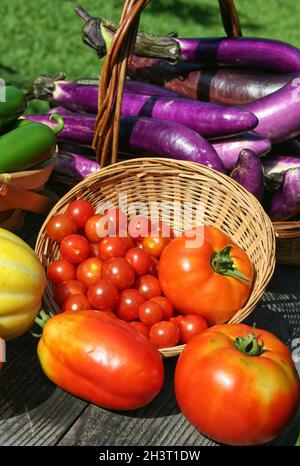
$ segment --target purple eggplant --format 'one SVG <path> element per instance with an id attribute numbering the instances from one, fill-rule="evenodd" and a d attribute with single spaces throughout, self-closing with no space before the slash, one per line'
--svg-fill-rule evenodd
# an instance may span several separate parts
<path id="1" fill-rule="evenodd" d="M 262 155 L 270 151 L 271 147 L 271 143 L 268 139 L 259 137 L 251 133 L 243 133 L 245 134 L 233 138 L 221 140 L 211 141 L 214 148 L 222 161 L 224 166 L 227 171 L 232 171 L 237 163 L 239 156 L 240 152 L 245 149 L 249 149 L 253 151 L 258 155 Z"/>
<path id="2" fill-rule="evenodd" d="M 280 156 L 271 156 L 263 157 L 262 161 L 264 168 L 265 178 L 275 187 L 279 187 L 282 181 L 285 174 L 289 169 L 298 168 L 300 169 L 300 157 L 298 156 L 278 155 Z"/>
<path id="3" fill-rule="evenodd" d="M 245 149 L 241 151 L 239 156 L 238 161 L 230 176 L 233 179 L 243 186 L 248 191 L 254 195 L 257 199 L 261 201 L 263 195 L 264 185 L 264 172 L 262 163 L 260 158 L 253 150 Z"/>
<path id="4" fill-rule="evenodd" d="M 288 220 L 296 215 L 300 212 L 300 168 L 290 168 L 285 174 L 280 188 L 274 195 L 272 199 L 270 208 L 269 213 L 270 218 L 274 221 L 281 221 Z"/>
<path id="5" fill-rule="evenodd" d="M 120 126 L 120 152 L 142 155 L 144 154 L 190 161 L 197 162 L 224 173 L 226 172 L 222 162 L 214 149 L 208 141 L 194 131 L 184 126 L 177 123 L 144 117 L 121 117 Z M 80 114 L 70 115 L 66 114 L 64 117 L 64 129 L 59 134 L 57 138 L 91 145 L 93 139 L 95 124 L 95 117 L 87 114 Z M 25 118 L 44 123 L 51 127 L 56 124 L 50 120 L 48 114 L 41 115 L 31 115 Z"/>
<path id="6" fill-rule="evenodd" d="M 99 170 L 99 164 L 94 160 L 84 156 L 80 155 L 76 152 L 70 152 L 60 149 L 57 154 L 55 164 L 55 170 L 65 175 L 75 179 L 79 181 L 95 171 Z"/>

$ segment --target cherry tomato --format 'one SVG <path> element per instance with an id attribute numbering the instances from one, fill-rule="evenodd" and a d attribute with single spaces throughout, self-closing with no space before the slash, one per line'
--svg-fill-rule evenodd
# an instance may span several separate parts
<path id="1" fill-rule="evenodd" d="M 99 242 L 103 238 L 107 237 L 113 230 L 113 226 L 110 221 L 105 215 L 101 214 L 95 214 L 88 219 L 85 225 L 85 234 L 89 241 L 94 243 L 95 242 Z"/>
<path id="2" fill-rule="evenodd" d="M 123 232 L 125 233 L 121 236 L 120 234 L 119 236 L 125 244 L 127 249 L 127 250 L 133 248 L 134 248 L 134 242 L 133 238 L 130 237 L 127 232 Z"/>
<path id="3" fill-rule="evenodd" d="M 114 319 L 117 319 L 117 317 L 115 313 L 111 311 L 107 310 L 108 311 L 101 311 L 99 312 L 104 312 L 106 316 L 108 316 Z"/>
<path id="4" fill-rule="evenodd" d="M 68 280 L 63 282 L 58 285 L 55 291 L 54 298 L 56 302 L 59 306 L 62 306 L 63 304 L 70 296 L 79 294 L 84 295 L 86 294 L 86 290 L 85 286 L 81 283 L 75 280 Z"/>
<path id="5" fill-rule="evenodd" d="M 141 275 L 145 274 L 149 271 L 150 265 L 150 257 L 144 250 L 137 247 L 128 250 L 125 255 L 125 258 L 134 269 L 137 275 Z"/>
<path id="6" fill-rule="evenodd" d="M 142 216 L 138 216 L 129 221 L 128 229 L 129 235 L 137 240 L 140 240 L 148 236 L 150 231 L 151 231 L 151 223 L 150 219 L 147 218 Z"/>
<path id="7" fill-rule="evenodd" d="M 142 276 L 138 277 L 135 283 L 135 287 L 146 300 L 149 300 L 154 297 L 159 296 L 161 295 L 161 291 L 159 282 L 157 278 L 152 275 L 147 274 Z"/>
<path id="8" fill-rule="evenodd" d="M 150 256 L 150 266 L 149 271 L 148 273 L 155 276 L 156 277 L 158 277 L 158 272 L 159 262 L 157 258 L 153 256 Z"/>
<path id="9" fill-rule="evenodd" d="M 94 308 L 101 310 L 110 310 L 114 307 L 117 302 L 118 298 L 118 291 L 115 285 L 111 281 L 102 279 L 95 284 L 89 287 L 87 294 L 88 299 Z"/>
<path id="10" fill-rule="evenodd" d="M 106 260 L 115 257 L 123 257 L 127 251 L 127 247 L 125 243 L 121 238 L 117 237 L 107 237 L 102 240 L 99 245 L 99 253 L 100 257 L 102 260 Z"/>
<path id="11" fill-rule="evenodd" d="M 65 214 L 60 214 L 52 217 L 49 221 L 46 228 L 47 234 L 53 241 L 60 242 L 62 241 L 64 237 L 77 232 L 77 226 L 74 220 L 69 217 Z"/>
<path id="12" fill-rule="evenodd" d="M 139 241 L 135 241 L 135 247 L 140 248 L 138 249 L 143 249 L 142 240 L 137 240 Z"/>
<path id="13" fill-rule="evenodd" d="M 82 283 L 87 287 L 91 286 L 101 279 L 103 263 L 101 259 L 97 257 L 92 257 L 85 260 L 78 265 L 76 272 L 76 277 L 78 281 Z"/>
<path id="14" fill-rule="evenodd" d="M 115 226 L 115 230 L 114 234 L 116 235 L 121 231 L 127 231 L 127 215 L 122 211 L 115 207 L 110 207 L 112 208 L 107 209 L 104 211 L 104 215 L 107 216 L 111 223 Z"/>
<path id="15" fill-rule="evenodd" d="M 150 300 L 140 305 L 138 313 L 139 315 L 140 320 L 147 325 L 150 326 L 157 322 L 160 322 L 162 319 L 162 315 L 163 315 L 161 307 L 156 303 Z"/>
<path id="16" fill-rule="evenodd" d="M 124 290 L 130 287 L 134 282 L 135 278 L 135 272 L 132 266 L 127 262 L 125 258 L 121 257 L 112 258 L 107 260 L 103 263 L 102 274 L 103 279 L 111 280 L 119 290 Z"/>
<path id="17" fill-rule="evenodd" d="M 133 289 L 128 289 L 121 292 L 119 298 L 116 308 L 116 312 L 118 317 L 123 320 L 127 321 L 136 320 L 139 316 L 139 309 L 140 305 L 144 303 L 145 299 L 142 296 L 137 290 Z"/>
<path id="18" fill-rule="evenodd" d="M 75 268 L 73 264 L 65 260 L 61 259 L 62 260 L 58 260 L 54 261 L 49 265 L 47 273 L 49 280 L 55 285 L 57 285 L 67 280 L 74 280 L 76 276 L 76 272 Z"/>
<path id="19" fill-rule="evenodd" d="M 180 333 L 180 341 L 183 343 L 188 343 L 195 335 L 199 334 L 203 331 L 208 327 L 206 320 L 202 316 L 194 314 L 189 314 L 181 317 L 178 321 L 178 326 Z"/>
<path id="20" fill-rule="evenodd" d="M 138 321 L 132 321 L 128 323 L 130 324 L 129 325 L 134 328 L 134 329 L 142 334 L 147 338 L 149 338 L 149 327 L 142 322 Z"/>
<path id="21" fill-rule="evenodd" d="M 180 333 L 178 328 L 174 322 L 168 321 L 162 321 L 160 322 L 154 323 L 150 329 L 149 336 L 151 342 L 155 347 L 160 348 L 172 347 L 177 345 L 179 338 Z"/>
<path id="22" fill-rule="evenodd" d="M 62 309 L 64 312 L 69 311 L 75 311 L 73 312 L 84 310 L 88 310 L 92 307 L 91 306 L 86 296 L 79 294 L 76 294 L 69 296 L 63 304 Z"/>
<path id="23" fill-rule="evenodd" d="M 78 228 L 83 228 L 85 225 L 88 219 L 95 213 L 94 208 L 91 203 L 83 199 L 79 199 L 75 201 L 70 203 L 66 211 L 66 214 L 76 222 Z"/>
<path id="24" fill-rule="evenodd" d="M 100 242 L 96 242 L 96 243 L 91 242 L 90 244 L 91 252 L 91 256 L 94 257 L 99 257 L 99 248 Z"/>
<path id="25" fill-rule="evenodd" d="M 162 296 L 157 296 L 153 298 L 151 298 L 151 301 L 155 301 L 158 305 L 159 304 L 162 310 L 163 314 L 163 320 L 168 320 L 173 316 L 174 310 L 173 306 L 169 300 L 166 297 Z"/>
<path id="26" fill-rule="evenodd" d="M 144 238 L 142 242 L 143 249 L 150 255 L 156 257 L 160 257 L 160 256 L 164 249 L 171 240 L 170 238 L 158 237 L 153 237 L 149 236 L 145 238 Z"/>
<path id="27" fill-rule="evenodd" d="M 179 328 L 180 326 L 182 321 L 184 317 L 185 316 L 180 314 L 170 318 L 170 321 L 174 322 Z"/>
<path id="28" fill-rule="evenodd" d="M 74 264 L 77 264 L 85 260 L 89 256 L 90 252 L 90 245 L 86 238 L 81 235 L 73 234 L 65 237 L 62 241 L 60 245 L 60 251 L 62 258 Z"/>

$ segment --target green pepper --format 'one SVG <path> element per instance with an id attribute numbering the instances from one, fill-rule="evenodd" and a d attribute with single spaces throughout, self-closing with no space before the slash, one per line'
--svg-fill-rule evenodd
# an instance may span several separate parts
<path id="1" fill-rule="evenodd" d="M 12 86 L 5 86 L 3 94 L 4 100 L 0 99 L 0 127 L 8 123 L 17 119 L 21 115 L 22 115 L 26 108 L 27 102 L 25 94 L 20 90 Z M 2 96 L 2 88 L 1 90 L 1 98 Z"/>

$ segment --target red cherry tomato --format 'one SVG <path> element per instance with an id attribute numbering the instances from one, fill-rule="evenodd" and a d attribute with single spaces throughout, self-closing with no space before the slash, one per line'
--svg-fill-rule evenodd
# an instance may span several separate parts
<path id="1" fill-rule="evenodd" d="M 75 280 L 68 280 L 59 284 L 55 291 L 54 298 L 56 302 L 59 306 L 62 306 L 63 304 L 70 296 L 79 294 L 84 295 L 86 294 L 86 290 L 85 286 L 81 283 Z"/>
<path id="2" fill-rule="evenodd" d="M 60 247 L 60 252 L 63 259 L 67 260 L 73 264 L 78 264 L 83 261 L 89 256 L 90 252 L 90 245 L 86 238 L 82 235 L 72 234 L 74 235 L 69 235 L 64 238 L 61 242 Z"/>
<path id="3" fill-rule="evenodd" d="M 111 310 L 116 305 L 118 298 L 118 291 L 115 285 L 111 281 L 102 279 L 95 284 L 89 287 L 87 294 L 88 299 L 94 308 L 101 310 Z"/>
<path id="4" fill-rule="evenodd" d="M 153 256 L 150 256 L 150 266 L 149 271 L 148 273 L 155 276 L 156 277 L 158 277 L 158 272 L 159 262 L 157 258 Z"/>
<path id="5" fill-rule="evenodd" d="M 140 320 L 147 325 L 150 326 L 157 322 L 160 322 L 162 319 L 162 315 L 163 315 L 161 307 L 156 303 L 153 301 L 146 301 L 146 302 L 142 304 L 139 308 L 139 312 L 138 312 Z"/>
<path id="6" fill-rule="evenodd" d="M 128 229 L 129 235 L 137 240 L 140 240 L 148 236 L 150 231 L 151 231 L 151 223 L 150 219 L 147 218 L 142 216 L 138 216 L 129 221 Z"/>
<path id="7" fill-rule="evenodd" d="M 127 250 L 133 248 L 134 248 L 134 242 L 133 238 L 130 237 L 127 232 L 124 232 L 124 234 L 120 235 L 119 236 L 125 244 L 127 249 Z"/>
<path id="8" fill-rule="evenodd" d="M 154 323 L 150 329 L 149 336 L 151 342 L 155 347 L 160 348 L 172 347 L 177 345 L 179 338 L 180 333 L 178 328 L 174 322 L 168 321 L 162 321 L 160 322 Z"/>
<path id="9" fill-rule="evenodd" d="M 61 259 L 62 260 L 57 260 L 51 263 L 48 268 L 47 274 L 50 281 L 55 285 L 57 285 L 67 280 L 74 280 L 76 276 L 76 271 L 74 265 L 69 262 L 65 260 Z"/>
<path id="10" fill-rule="evenodd" d="M 89 241 L 94 243 L 95 242 L 99 242 L 101 239 L 106 237 L 113 232 L 113 226 L 110 221 L 105 215 L 101 214 L 95 214 L 88 219 L 85 225 L 85 234 Z"/>
<path id="11" fill-rule="evenodd" d="M 128 323 L 130 324 L 129 325 L 135 329 L 137 331 L 142 334 L 147 338 L 149 338 L 149 327 L 142 322 L 138 321 L 132 321 Z"/>
<path id="12" fill-rule="evenodd" d="M 65 214 L 60 214 L 52 217 L 49 221 L 46 228 L 47 234 L 53 241 L 60 242 L 62 241 L 64 237 L 77 232 L 77 226 L 74 220 L 69 217 Z"/>
<path id="13" fill-rule="evenodd" d="M 139 240 L 134 242 L 135 243 L 135 247 L 140 248 L 138 249 L 143 249 L 142 240 Z"/>
<path id="14" fill-rule="evenodd" d="M 86 296 L 79 294 L 75 294 L 70 296 L 69 296 L 64 303 L 62 307 L 63 312 L 70 311 L 77 312 L 75 311 L 88 310 L 92 307 L 91 306 Z"/>
<path id="15" fill-rule="evenodd" d="M 169 300 L 166 297 L 162 296 L 157 296 L 153 298 L 151 298 L 151 301 L 155 301 L 158 305 L 159 304 L 162 310 L 163 314 L 163 320 L 168 320 L 173 316 L 174 310 L 173 306 Z"/>
<path id="16" fill-rule="evenodd" d="M 90 243 L 91 252 L 91 256 L 94 257 L 99 257 L 99 246 L 100 242 L 92 243 L 94 242 Z"/>
<path id="17" fill-rule="evenodd" d="M 101 311 L 99 312 L 104 312 L 105 314 L 106 315 L 114 319 L 117 319 L 117 317 L 115 313 L 111 311 Z"/>
<path id="18" fill-rule="evenodd" d="M 125 255 L 125 258 L 134 269 L 137 275 L 143 275 L 147 273 L 148 273 L 150 266 L 150 257 L 144 250 L 137 247 L 128 250 Z"/>
<path id="19" fill-rule="evenodd" d="M 149 236 L 145 238 L 144 238 L 142 242 L 143 249 L 150 255 L 156 257 L 160 257 L 160 256 L 164 249 L 171 240 L 170 238 L 158 237 L 153 237 Z"/>
<path id="20" fill-rule="evenodd" d="M 127 262 L 125 258 L 121 257 L 117 257 L 109 259 L 103 263 L 102 274 L 103 279 L 111 280 L 119 290 L 124 290 L 130 287 L 134 283 L 135 277 L 135 272 L 132 266 Z"/>
<path id="21" fill-rule="evenodd" d="M 82 283 L 87 287 L 91 286 L 101 279 L 103 263 L 101 259 L 97 257 L 91 257 L 81 262 L 77 268 L 76 273 L 76 277 L 78 281 Z"/>
<path id="22" fill-rule="evenodd" d="M 104 211 L 104 215 L 107 216 L 110 221 L 115 227 L 115 233 L 113 234 L 117 235 L 120 231 L 127 231 L 127 215 L 122 211 L 115 207 L 114 207 L 107 209 Z"/>
<path id="23" fill-rule="evenodd" d="M 88 219 L 95 213 L 94 208 L 91 203 L 83 199 L 79 199 L 75 201 L 70 203 L 66 211 L 66 213 L 69 217 L 73 219 L 77 225 L 78 228 L 83 228 L 85 225 Z"/>
<path id="24" fill-rule="evenodd" d="M 207 322 L 202 316 L 193 314 L 189 314 L 184 316 L 180 319 L 178 319 L 178 326 L 180 333 L 180 341 L 183 343 L 188 343 L 194 336 L 199 334 L 208 328 Z"/>
<path id="25" fill-rule="evenodd" d="M 137 290 L 133 289 L 128 289 L 121 292 L 119 298 L 116 308 L 116 312 L 118 317 L 123 320 L 127 321 L 136 320 L 139 316 L 139 306 L 145 302 L 145 300 Z"/>
<path id="26" fill-rule="evenodd" d="M 149 300 L 154 297 L 159 296 L 161 295 L 161 291 L 158 279 L 152 275 L 147 274 L 142 276 L 138 277 L 135 283 L 135 287 L 146 300 Z"/>
<path id="27" fill-rule="evenodd" d="M 182 321 L 184 317 L 185 316 L 180 314 L 178 315 L 177 315 L 173 317 L 170 318 L 170 321 L 174 322 L 178 327 L 180 326 Z"/>
<path id="28" fill-rule="evenodd" d="M 127 251 L 127 247 L 125 243 L 121 238 L 117 237 L 107 237 L 102 240 L 99 245 L 99 253 L 100 257 L 102 260 L 106 260 L 115 257 L 123 257 Z"/>

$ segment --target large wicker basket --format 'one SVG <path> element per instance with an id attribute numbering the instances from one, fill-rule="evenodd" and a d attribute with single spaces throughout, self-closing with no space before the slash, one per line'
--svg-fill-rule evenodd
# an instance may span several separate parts
<path id="1" fill-rule="evenodd" d="M 195 163 L 156 158 L 142 158 L 119 163 L 106 167 L 91 175 L 73 188 L 56 204 L 45 221 L 39 233 L 36 245 L 36 251 L 46 269 L 52 261 L 59 257 L 59 246 L 48 238 L 46 232 L 46 225 L 49 219 L 55 214 L 64 212 L 68 204 L 75 199 L 82 198 L 89 200 L 100 213 L 106 201 L 118 206 L 119 195 L 122 199 L 126 195 L 127 203 L 142 202 L 149 208 L 152 202 L 167 203 L 170 213 L 170 223 L 176 234 L 182 232 L 182 226 L 178 220 L 177 212 L 178 206 L 187 203 L 194 218 L 199 203 L 203 210 L 203 219 L 205 224 L 215 226 L 223 230 L 240 246 L 246 251 L 253 262 L 255 269 L 255 278 L 251 295 L 245 306 L 236 313 L 230 322 L 237 323 L 243 320 L 254 309 L 271 277 L 275 266 L 275 239 L 273 227 L 268 217 L 257 200 L 243 188 L 230 178 L 211 169 Z M 56 312 L 60 311 L 54 300 L 52 284 L 48 281 L 43 303 L 44 308 Z M 178 354 L 183 350 L 183 345 L 161 350 L 163 356 L 173 356 Z M 157 219 L 162 218 L 162 211 L 159 211 Z"/>

